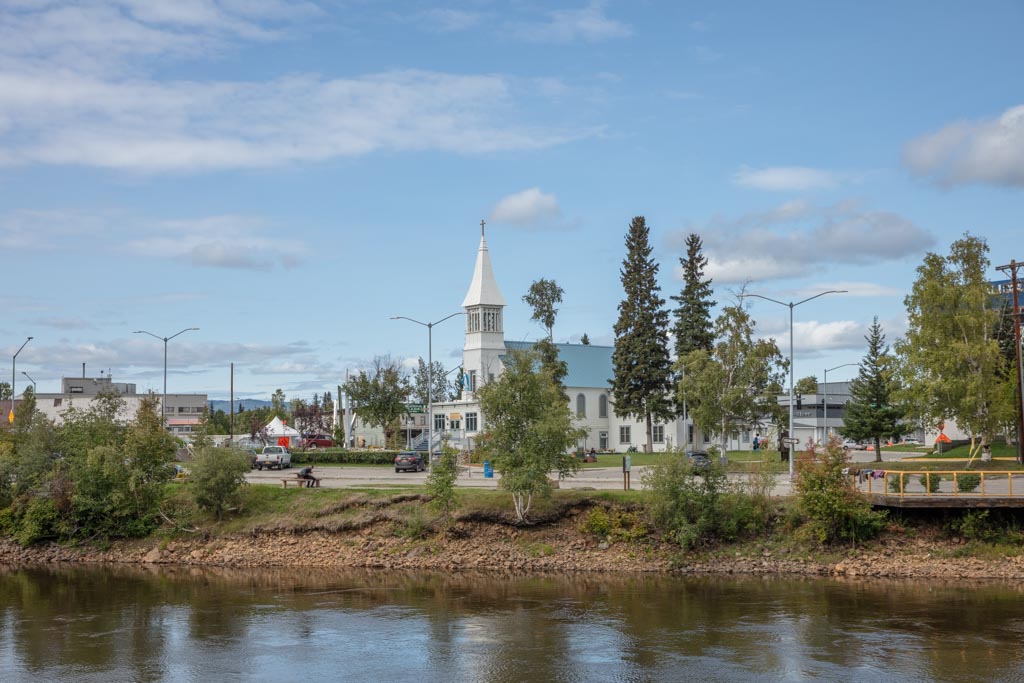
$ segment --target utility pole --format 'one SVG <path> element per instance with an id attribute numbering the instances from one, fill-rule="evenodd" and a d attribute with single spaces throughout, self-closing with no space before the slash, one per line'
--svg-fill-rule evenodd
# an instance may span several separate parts
<path id="1" fill-rule="evenodd" d="M 1018 463 L 1024 464 L 1024 411 L 1024 361 L 1022 361 L 1021 334 L 1021 315 L 1018 294 L 1018 271 L 1024 264 L 1011 259 L 1009 264 L 996 267 L 1000 272 L 1009 272 L 1011 281 L 1014 328 L 1015 336 L 1015 351 L 1017 366 L 1017 377 L 1018 381 L 1016 399 L 1017 407 L 1017 457 Z"/>

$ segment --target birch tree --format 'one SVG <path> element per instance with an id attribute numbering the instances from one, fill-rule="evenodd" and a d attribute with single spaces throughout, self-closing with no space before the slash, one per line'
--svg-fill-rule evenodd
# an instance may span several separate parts
<path id="1" fill-rule="evenodd" d="M 908 328 L 905 338 L 895 345 L 899 358 L 903 389 L 900 394 L 913 411 L 935 425 L 951 418 L 970 438 L 969 462 L 973 460 L 996 435 L 1000 427 L 1012 419 L 1009 414 L 1014 409 L 1006 383 L 1013 374 L 1005 370 L 1006 359 L 998 343 L 999 313 L 988 279 L 988 246 L 984 239 L 967 234 L 952 244 L 948 257 L 929 252 L 920 266 L 911 292 L 906 298 Z"/>
<path id="2" fill-rule="evenodd" d="M 741 428 L 759 423 L 765 412 L 764 397 L 773 385 L 780 382 L 782 371 L 786 366 L 774 339 L 754 339 L 754 322 L 741 303 L 723 308 L 714 325 L 714 344 L 711 350 L 699 349 L 689 352 L 679 362 L 676 369 L 680 376 L 677 392 L 678 400 L 687 404 L 690 417 L 703 432 L 719 439 L 721 452 L 726 453 L 729 436 L 735 435 Z"/>

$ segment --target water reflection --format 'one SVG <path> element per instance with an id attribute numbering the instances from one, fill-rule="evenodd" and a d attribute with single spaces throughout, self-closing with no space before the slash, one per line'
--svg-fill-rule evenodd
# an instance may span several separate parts
<path id="1" fill-rule="evenodd" d="M 699 677 L 708 680 L 1024 680 L 1024 662 L 1019 645 L 1024 635 L 1021 586 L 781 579 L 464 574 L 454 576 L 373 571 L 337 573 L 298 569 L 236 570 L 26 567 L 0 571 L 0 680 L 145 681 L 267 680 L 508 681 L 660 681 Z"/>

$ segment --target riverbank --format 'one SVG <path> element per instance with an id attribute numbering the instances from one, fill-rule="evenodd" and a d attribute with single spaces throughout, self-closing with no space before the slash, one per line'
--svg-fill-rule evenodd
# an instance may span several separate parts
<path id="1" fill-rule="evenodd" d="M 795 575 L 908 578 L 983 578 L 1024 581 L 1024 549 L 951 538 L 939 523 L 918 521 L 909 527 L 894 523 L 876 540 L 855 548 L 807 548 L 780 531 L 764 539 L 721 545 L 690 552 L 658 539 L 654 531 L 637 538 L 602 536 L 588 531 L 588 513 L 596 507 L 635 513 L 636 505 L 627 497 L 620 500 L 579 495 L 560 497 L 552 507 L 538 511 L 539 524 L 518 527 L 492 509 L 473 504 L 462 510 L 448 533 L 438 531 L 426 507 L 427 497 L 417 493 L 384 493 L 331 499 L 304 492 L 275 496 L 275 501 L 289 502 L 288 510 L 241 519 L 144 539 L 115 542 L 108 547 L 69 547 L 52 543 L 23 547 L 10 540 L 0 541 L 0 566 L 30 563 L 93 563 L 258 568 L 371 568 L 384 570 L 586 572 L 649 572 L 653 573 Z"/>

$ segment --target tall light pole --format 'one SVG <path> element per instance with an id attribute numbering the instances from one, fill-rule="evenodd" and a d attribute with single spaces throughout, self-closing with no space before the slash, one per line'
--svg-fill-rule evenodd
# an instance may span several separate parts
<path id="1" fill-rule="evenodd" d="M 37 387 L 36 381 L 26 372 L 22 370 L 22 374 L 32 383 L 34 393 L 37 393 L 36 387 Z"/>
<path id="2" fill-rule="evenodd" d="M 166 409 L 167 387 L 167 343 L 172 339 L 188 331 L 198 331 L 199 327 L 190 327 L 182 330 L 168 337 L 163 337 L 147 331 L 142 330 L 134 331 L 137 334 L 146 334 L 162 341 L 164 345 L 163 389 L 163 396 L 161 405 L 162 419 L 162 425 L 166 428 Z"/>
<path id="3" fill-rule="evenodd" d="M 432 438 L 433 424 L 432 401 L 433 394 L 432 355 L 432 328 L 455 316 L 464 314 L 464 311 L 459 311 L 434 322 L 429 322 L 425 323 L 405 316 L 392 316 L 391 319 L 396 320 L 400 319 L 409 321 L 417 324 L 426 327 L 428 331 L 428 431 L 428 460 L 432 460 L 433 450 Z"/>
<path id="4" fill-rule="evenodd" d="M 8 417 L 9 423 L 13 423 L 14 419 L 15 382 L 16 374 L 15 370 L 16 368 L 16 358 L 27 344 L 30 341 L 35 337 L 29 336 L 13 356 L 12 363 L 11 401 L 10 412 Z"/>
<path id="5" fill-rule="evenodd" d="M 827 443 L 829 435 L 829 430 L 827 422 L 827 413 L 828 409 L 827 402 L 827 376 L 828 372 L 845 367 L 859 365 L 856 363 L 846 363 L 835 367 L 824 370 L 824 379 L 823 383 L 824 399 L 824 441 Z"/>
<path id="6" fill-rule="evenodd" d="M 830 293 L 845 293 L 849 290 L 828 290 L 796 302 L 784 302 L 761 295 L 755 294 L 740 294 L 740 298 L 750 297 L 763 299 L 789 308 L 789 372 L 790 376 L 789 397 L 789 425 L 788 429 L 789 437 L 789 474 L 792 479 L 794 468 L 794 397 L 793 318 L 793 309 L 802 304 Z"/>

